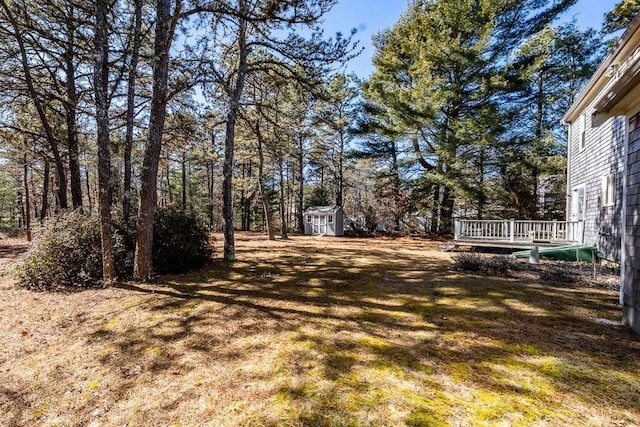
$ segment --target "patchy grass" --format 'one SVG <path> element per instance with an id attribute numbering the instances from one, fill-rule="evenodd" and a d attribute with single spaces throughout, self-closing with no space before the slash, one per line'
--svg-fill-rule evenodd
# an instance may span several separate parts
<path id="1" fill-rule="evenodd" d="M 295 237 L 288 241 L 267 242 L 260 235 L 238 234 L 238 261 L 230 265 L 218 263 L 206 270 L 183 276 L 164 277 L 155 285 L 124 283 L 115 288 L 67 294 L 43 293 L 16 289 L 5 279 L 0 290 L 0 425 L 83 425 L 340 426 L 537 425 L 640 426 L 640 339 L 615 322 L 621 317 L 615 289 L 541 281 L 534 277 L 493 277 L 451 271 L 451 256 L 436 251 L 439 243 L 416 239 L 364 239 Z"/>

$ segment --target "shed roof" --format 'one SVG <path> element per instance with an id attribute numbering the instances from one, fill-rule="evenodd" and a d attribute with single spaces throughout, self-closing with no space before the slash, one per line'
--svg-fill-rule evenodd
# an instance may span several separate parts
<path id="1" fill-rule="evenodd" d="M 317 206 L 313 207 L 309 207 L 305 212 L 305 214 L 334 214 L 339 211 L 342 210 L 342 206 Z"/>

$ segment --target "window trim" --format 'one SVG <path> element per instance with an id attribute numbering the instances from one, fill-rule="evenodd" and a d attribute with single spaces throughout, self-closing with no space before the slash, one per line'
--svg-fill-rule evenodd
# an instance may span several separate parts
<path id="1" fill-rule="evenodd" d="M 603 208 L 615 206 L 616 194 L 616 176 L 615 172 L 603 175 L 601 179 L 601 205 Z"/>
<path id="2" fill-rule="evenodd" d="M 586 112 L 583 112 L 580 117 L 579 122 L 580 129 L 579 136 L 579 152 L 583 152 L 586 147 L 586 128 L 587 116 Z"/>

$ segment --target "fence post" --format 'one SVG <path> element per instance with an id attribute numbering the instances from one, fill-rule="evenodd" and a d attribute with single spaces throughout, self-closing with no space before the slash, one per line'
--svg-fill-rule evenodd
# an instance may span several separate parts
<path id="1" fill-rule="evenodd" d="M 510 219 L 510 242 L 515 242 L 515 219 L 511 218 L 513 219 Z"/>
<path id="2" fill-rule="evenodd" d="M 459 240 L 460 236 L 460 220 L 456 218 L 454 220 L 454 240 Z"/>
<path id="3" fill-rule="evenodd" d="M 554 219 L 552 225 L 552 236 L 553 240 L 557 240 L 557 220 Z"/>

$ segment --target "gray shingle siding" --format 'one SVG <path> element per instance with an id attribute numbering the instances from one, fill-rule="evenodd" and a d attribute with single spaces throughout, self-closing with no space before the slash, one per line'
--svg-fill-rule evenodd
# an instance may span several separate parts
<path id="1" fill-rule="evenodd" d="M 618 263 L 621 261 L 622 213 L 622 203 L 624 160 L 624 149 L 626 117 L 614 117 L 597 127 L 592 127 L 590 110 L 586 117 L 586 136 L 584 149 L 580 150 L 581 134 L 581 119 L 572 124 L 569 152 L 571 157 L 569 161 L 569 195 L 573 194 L 571 190 L 579 186 L 585 186 L 584 231 L 584 243 L 598 247 L 599 255 L 604 259 Z M 615 173 L 615 200 L 613 206 L 603 206 L 602 181 L 603 176 Z M 569 199 L 568 208 L 568 219 L 572 216 L 572 204 Z"/>
<path id="2" fill-rule="evenodd" d="M 640 127 L 632 132 L 629 137 L 627 165 L 627 191 L 626 198 L 627 202 L 625 224 L 626 228 L 625 255 L 625 261 L 623 314 L 625 322 L 640 334 Z"/>

